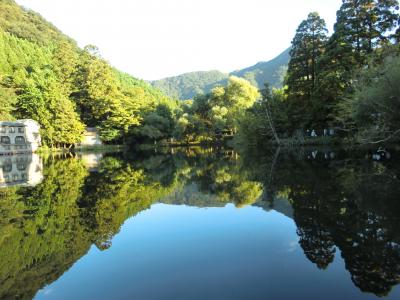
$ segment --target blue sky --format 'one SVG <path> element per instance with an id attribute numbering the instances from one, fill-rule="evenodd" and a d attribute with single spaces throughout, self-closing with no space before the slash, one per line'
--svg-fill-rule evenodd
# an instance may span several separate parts
<path id="1" fill-rule="evenodd" d="M 137 77 L 149 80 L 157 79 L 192 71 L 217 69 L 226 72 L 252 65 L 258 62 L 271 59 L 289 47 L 297 27 L 310 11 L 317 11 L 327 22 L 330 32 L 342 0 L 189 0 L 36 0 L 15 0 L 20 4 L 38 12 L 68 35 L 75 39 L 80 46 L 94 44 L 98 46 L 103 57 L 116 67 Z"/>

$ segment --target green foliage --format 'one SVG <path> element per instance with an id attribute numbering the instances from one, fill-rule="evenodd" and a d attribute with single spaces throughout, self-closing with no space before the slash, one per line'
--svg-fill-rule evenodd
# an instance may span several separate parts
<path id="1" fill-rule="evenodd" d="M 139 137 L 153 141 L 170 138 L 172 135 L 174 128 L 174 117 L 173 113 L 171 109 L 168 105 L 164 104 L 158 104 L 155 110 L 145 115 L 143 121 L 143 126 L 137 128 L 135 134 Z"/>
<path id="2" fill-rule="evenodd" d="M 84 127 L 75 109 L 75 105 L 68 96 L 68 89 L 61 81 L 62 77 L 60 78 L 52 64 L 53 60 L 53 46 L 43 47 L 36 44 L 0 31 L 0 44 L 2 48 L 0 59 L 1 91 L 2 91 L 1 98 L 5 103 L 2 118 L 6 119 L 23 118 L 31 118 L 39 121 L 42 127 L 43 142 L 49 146 L 62 145 L 69 145 L 74 144 L 80 141 Z"/>
<path id="3" fill-rule="evenodd" d="M 123 143 L 141 123 L 146 115 L 155 111 L 157 106 L 166 103 L 176 109 L 176 103 L 143 81 L 134 78 L 111 67 L 105 60 L 100 57 L 98 49 L 90 44 L 81 51 L 73 41 L 62 34 L 53 26 L 33 12 L 22 9 L 12 1 L 1 1 L 0 6 L 0 101 L 1 106 L 0 119 L 31 118 L 37 120 L 42 128 L 43 142 L 48 146 L 70 146 L 80 142 L 85 125 L 99 127 L 102 140 L 108 143 Z"/>
<path id="4" fill-rule="evenodd" d="M 192 99 L 195 95 L 200 94 L 205 94 L 209 92 L 215 85 L 220 84 L 226 83 L 228 75 L 224 73 L 217 71 L 209 71 L 207 72 L 193 72 L 184 74 L 177 76 L 154 81 L 152 83 L 153 86 L 171 97 L 184 100 L 187 99 Z"/>
<path id="5" fill-rule="evenodd" d="M 397 23 L 398 15 L 398 0 L 382 1 L 371 0 L 355 1 L 345 0 L 337 13 L 337 19 L 334 29 L 335 31 L 330 38 L 327 44 L 325 53 L 318 64 L 320 71 L 319 85 L 317 94 L 320 99 L 324 99 L 323 105 L 319 105 L 323 110 L 327 120 L 331 122 L 336 119 L 335 112 L 335 106 L 354 92 L 353 78 L 358 71 L 368 65 L 368 56 L 376 50 L 385 45 L 390 44 L 392 32 Z"/>
<path id="6" fill-rule="evenodd" d="M 290 53 L 291 57 L 289 63 L 287 76 L 285 82 L 287 88 L 289 111 L 293 130 L 310 126 L 321 112 L 314 107 L 314 99 L 317 86 L 317 79 L 319 75 L 317 63 L 324 51 L 327 38 L 327 31 L 325 21 L 315 12 L 309 14 L 307 19 L 302 22 L 297 29 L 296 34 L 292 42 L 292 47 Z"/>
<path id="7" fill-rule="evenodd" d="M 293 135 L 300 129 L 299 134 L 304 135 L 305 128 L 318 129 L 320 134 L 323 129 L 335 127 L 346 131 L 350 129 L 354 130 L 358 129 L 362 136 L 369 131 L 371 136 L 377 137 L 391 134 L 396 126 L 395 115 L 386 120 L 384 127 L 376 120 L 371 120 L 371 116 L 382 116 L 379 106 L 388 109 L 388 98 L 397 93 L 387 84 L 394 84 L 382 77 L 382 73 L 388 72 L 395 77 L 388 69 L 385 57 L 390 60 L 394 57 L 383 49 L 392 48 L 392 43 L 396 43 L 396 34 L 395 29 L 398 24 L 399 16 L 398 12 L 399 6 L 397 0 L 384 1 L 370 0 L 355 1 L 351 0 L 343 0 L 342 4 L 337 13 L 337 20 L 334 28 L 334 32 L 328 40 L 326 35 L 325 22 L 315 13 L 311 13 L 306 20 L 301 23 L 292 42 L 291 55 L 288 71 L 285 81 L 287 98 L 287 114 L 289 122 L 286 127 L 286 133 Z M 368 129 L 363 122 L 370 123 Z M 373 59 L 374 55 L 381 59 Z M 389 103 L 395 107 L 395 103 Z"/>
<path id="8" fill-rule="evenodd" d="M 396 134 L 400 133 L 400 122 L 399 118 L 400 104 L 400 92 L 398 84 L 400 81 L 400 53 L 398 47 L 383 50 L 383 53 L 373 55 L 369 64 L 369 68 L 361 70 L 357 76 L 358 80 L 355 86 L 355 90 L 354 95 L 341 103 L 338 116 L 340 122 L 350 129 L 358 129 L 359 138 L 364 142 L 373 142 L 382 139 L 395 137 Z"/>
<path id="9" fill-rule="evenodd" d="M 17 37 L 33 42 L 37 43 L 43 46 L 53 43 L 66 42 L 76 44 L 70 38 L 64 35 L 54 26 L 43 18 L 38 14 L 30 10 L 21 7 L 16 4 L 14 0 L 2 0 L 0 3 L 0 28 L 9 33 Z"/>
<path id="10" fill-rule="evenodd" d="M 4 87 L 0 87 L 0 108 L 1 106 L 0 115 L 0 120 L 12 120 L 13 118 L 14 108 L 17 101 L 17 98 L 14 91 L 11 89 Z"/>
<path id="11" fill-rule="evenodd" d="M 178 125 L 175 131 L 175 137 L 180 138 L 185 137 L 187 142 L 201 136 L 215 140 L 226 134 L 233 134 L 237 132 L 238 123 L 244 112 L 254 104 L 259 95 L 258 90 L 246 80 L 232 75 L 228 80 L 226 87 L 218 86 L 214 88 L 209 94 L 196 96 L 190 106 L 186 107 L 186 111 L 178 120 Z"/>
<path id="12" fill-rule="evenodd" d="M 22 68 L 32 65 L 51 65 L 51 57 L 52 47 L 43 47 L 23 39 L 21 39 L 1 30 L 0 27 L 0 73 L 4 79 L 5 75 L 13 74 Z"/>
<path id="13" fill-rule="evenodd" d="M 16 115 L 20 118 L 38 119 L 42 127 L 41 130 L 42 137 L 46 144 L 52 147 L 59 144 L 66 145 L 76 144 L 80 141 L 84 127 L 80 120 L 78 115 L 75 110 L 75 105 L 65 94 L 53 71 L 48 68 L 35 68 L 29 67 L 26 71 L 22 70 L 12 78 L 14 87 L 18 96 Z"/>
<path id="14" fill-rule="evenodd" d="M 241 78 L 231 76 L 226 87 L 225 88 L 219 87 L 214 88 L 211 92 L 209 102 L 211 109 L 210 113 L 211 121 L 216 132 L 226 130 L 236 133 L 238 121 L 245 110 L 251 107 L 259 96 L 258 90 L 247 81 Z"/>
<path id="15" fill-rule="evenodd" d="M 277 88 L 281 88 L 283 84 L 285 75 L 287 70 L 287 66 L 290 58 L 289 54 L 290 48 L 284 51 L 272 60 L 264 62 L 260 62 L 250 67 L 240 70 L 232 72 L 230 75 L 233 76 L 241 77 L 247 80 L 260 89 L 263 89 L 264 83 L 268 83 L 272 87 Z"/>
<path id="16" fill-rule="evenodd" d="M 70 43 L 62 42 L 55 48 L 53 52 L 52 63 L 54 69 L 60 82 L 63 83 L 62 86 L 65 90 L 65 94 L 69 96 L 74 92 L 76 88 L 74 84 L 76 80 L 75 78 L 79 62 L 79 54 L 77 51 L 75 46 Z"/>
<path id="17" fill-rule="evenodd" d="M 284 137 L 289 130 L 290 123 L 288 118 L 287 97 L 283 89 L 270 89 L 267 84 L 264 89 L 261 91 L 262 99 L 258 101 L 249 109 L 245 113 L 239 121 L 239 127 L 238 134 L 235 138 L 235 143 L 242 145 L 263 147 L 273 139 L 275 133 L 280 137 Z"/>

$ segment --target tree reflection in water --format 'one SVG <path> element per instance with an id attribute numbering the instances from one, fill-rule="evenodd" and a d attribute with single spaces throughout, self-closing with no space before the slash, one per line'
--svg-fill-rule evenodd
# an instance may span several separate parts
<path id="1" fill-rule="evenodd" d="M 239 154 L 221 149 L 194 149 L 175 149 L 171 152 L 136 155 L 132 158 L 116 155 L 105 155 L 90 173 L 82 160 L 76 157 L 46 159 L 44 163 L 42 182 L 34 187 L 13 187 L 0 189 L 0 298 L 31 298 L 41 288 L 57 279 L 95 244 L 101 251 L 112 247 L 112 239 L 119 231 L 125 220 L 148 208 L 156 202 L 204 207 L 219 207 L 232 202 L 238 207 L 256 205 L 267 209 L 275 209 L 292 218 L 297 226 L 300 244 L 306 257 L 320 269 L 327 269 L 334 259 L 335 254 L 340 253 L 355 285 L 361 290 L 382 296 L 388 294 L 393 286 L 400 282 L 400 235 L 399 231 L 400 165 L 394 153 L 390 161 L 376 162 L 361 156 L 328 152 L 312 159 L 307 151 L 298 151 L 294 154 L 284 151 L 259 154 L 248 151 Z"/>

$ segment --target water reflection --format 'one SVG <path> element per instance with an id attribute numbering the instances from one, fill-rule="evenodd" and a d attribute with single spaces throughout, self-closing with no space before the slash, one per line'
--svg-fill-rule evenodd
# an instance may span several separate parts
<path id="1" fill-rule="evenodd" d="M 4 156 L 0 156 L 0 188 L 12 186 L 16 185 L 21 186 L 34 186 L 38 184 L 42 181 L 43 177 L 42 172 L 43 167 L 42 160 L 37 154 L 23 154 L 25 155 Z"/>
<path id="2" fill-rule="evenodd" d="M 361 291 L 381 296 L 390 295 L 391 288 L 400 282 L 400 235 L 399 228 L 400 162 L 396 157 L 396 152 L 392 153 L 390 161 L 373 161 L 362 152 L 327 151 L 321 150 L 315 159 L 308 159 L 308 150 L 291 153 L 280 150 L 269 153 L 237 153 L 220 149 L 205 150 L 199 149 L 176 149 L 172 152 L 126 156 L 106 154 L 87 157 L 47 158 L 43 163 L 43 181 L 41 163 L 39 158 L 6 158 L 0 163 L 3 174 L 31 170 L 31 165 L 40 165 L 33 174 L 40 174 L 41 183 L 27 187 L 9 186 L 0 190 L 0 298 L 31 298 L 44 286 L 56 280 L 94 245 L 101 251 L 111 248 L 113 239 L 126 220 L 158 202 L 169 204 L 203 207 L 222 207 L 231 202 L 238 208 L 248 205 L 260 207 L 266 211 L 275 210 L 290 218 L 296 223 L 300 246 L 306 258 L 320 270 L 328 270 L 337 255 L 341 255 L 353 282 Z M 26 179 L 27 183 L 36 181 Z"/>
<path id="3" fill-rule="evenodd" d="M 346 268 L 350 273 L 352 281 L 361 291 L 375 294 L 381 296 L 388 295 L 392 287 L 400 282 L 400 235 L 397 229 L 400 221 L 399 214 L 400 205 L 398 201 L 400 194 L 399 172 L 400 168 L 398 160 L 383 163 L 371 162 L 368 155 L 363 158 L 362 151 L 349 158 L 326 162 L 311 162 L 295 159 L 290 156 L 281 158 L 274 174 L 274 181 L 268 188 L 272 194 L 267 200 L 273 208 L 275 199 L 285 197 L 291 204 L 300 244 L 306 257 L 320 269 L 326 269 L 333 262 L 337 246 L 344 260 Z"/>

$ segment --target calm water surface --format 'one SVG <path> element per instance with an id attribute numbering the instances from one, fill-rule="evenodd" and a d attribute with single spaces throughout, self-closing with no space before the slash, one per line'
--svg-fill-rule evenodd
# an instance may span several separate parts
<path id="1" fill-rule="evenodd" d="M 274 151 L 236 153 L 228 150 L 194 149 L 177 149 L 164 153 L 86 154 L 52 158 L 26 157 L 0 157 L 0 299 L 174 299 L 362 299 L 400 299 L 400 152 L 376 153 L 371 150 L 299 150 L 294 152 Z"/>

